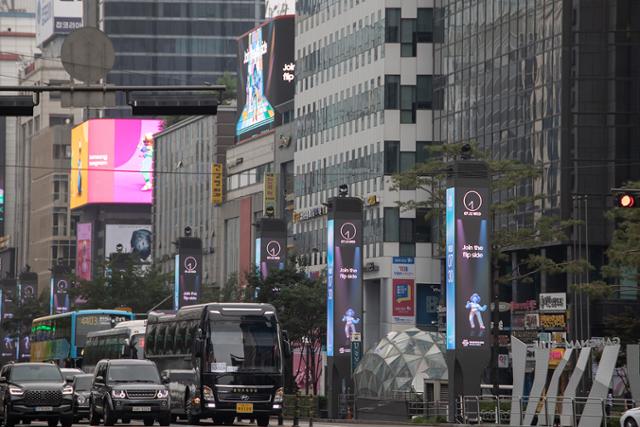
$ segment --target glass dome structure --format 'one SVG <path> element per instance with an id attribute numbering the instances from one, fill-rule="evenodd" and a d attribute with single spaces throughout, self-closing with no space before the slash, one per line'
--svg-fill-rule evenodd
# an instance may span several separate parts
<path id="1" fill-rule="evenodd" d="M 448 377 L 445 356 L 445 343 L 443 334 L 423 331 L 415 327 L 401 332 L 391 332 L 373 348 L 367 351 L 354 372 L 355 395 L 365 397 L 388 397 L 399 393 L 416 392 L 420 393 L 424 391 L 424 380 L 430 380 L 447 382 Z"/>

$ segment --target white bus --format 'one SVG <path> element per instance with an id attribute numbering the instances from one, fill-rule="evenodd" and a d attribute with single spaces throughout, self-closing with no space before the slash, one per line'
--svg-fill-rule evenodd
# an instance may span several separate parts
<path id="1" fill-rule="evenodd" d="M 105 359 L 144 359 L 146 320 L 123 321 L 110 329 L 91 333 L 87 335 L 87 342 L 83 352 L 82 366 L 83 372 L 92 373 L 98 361 Z"/>

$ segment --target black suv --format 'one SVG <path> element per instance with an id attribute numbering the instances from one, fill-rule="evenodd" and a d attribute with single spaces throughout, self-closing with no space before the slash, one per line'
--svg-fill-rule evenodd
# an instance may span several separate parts
<path id="1" fill-rule="evenodd" d="M 89 410 L 90 394 L 93 381 L 93 374 L 81 374 L 75 376 L 72 383 L 74 390 L 74 419 L 76 423 L 81 419 L 89 417 Z"/>
<path id="2" fill-rule="evenodd" d="M 73 422 L 73 387 L 66 383 L 58 367 L 52 364 L 40 363 L 13 363 L 4 366 L 0 372 L 0 396 L 2 403 L 0 409 L 5 426 L 10 427 L 21 421 L 40 420 L 47 420 L 49 427 L 55 427 L 59 420 L 63 427 L 70 427 Z"/>
<path id="3" fill-rule="evenodd" d="M 93 383 L 91 390 L 89 419 L 91 425 L 98 425 L 102 417 L 106 426 L 113 426 L 118 419 L 128 421 L 134 419 L 143 419 L 145 426 L 151 426 L 156 419 L 162 426 L 170 426 L 171 418 L 168 389 L 161 381 L 155 363 L 147 360 L 119 359 L 121 360 L 102 360 L 96 365 Z"/>

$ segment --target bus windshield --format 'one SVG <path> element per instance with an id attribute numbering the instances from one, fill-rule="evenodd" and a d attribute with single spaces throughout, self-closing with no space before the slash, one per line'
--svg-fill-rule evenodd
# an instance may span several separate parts
<path id="1" fill-rule="evenodd" d="M 266 319 L 255 318 L 250 320 L 232 321 L 211 321 L 212 346 L 209 358 L 211 372 L 236 372 L 279 373 L 281 370 L 280 349 L 277 328 L 277 324 Z"/>
<path id="2" fill-rule="evenodd" d="M 144 354 L 145 334 L 136 334 L 131 336 L 130 344 L 132 351 L 131 358 L 136 359 L 144 359 Z"/>

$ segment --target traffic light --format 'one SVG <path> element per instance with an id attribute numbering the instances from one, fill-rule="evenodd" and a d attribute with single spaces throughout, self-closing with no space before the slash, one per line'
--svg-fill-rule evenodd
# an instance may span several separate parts
<path id="1" fill-rule="evenodd" d="M 616 206 L 622 208 L 633 208 L 637 206 L 637 196 L 634 194 L 626 192 L 628 193 L 621 193 L 617 195 L 616 200 Z"/>

